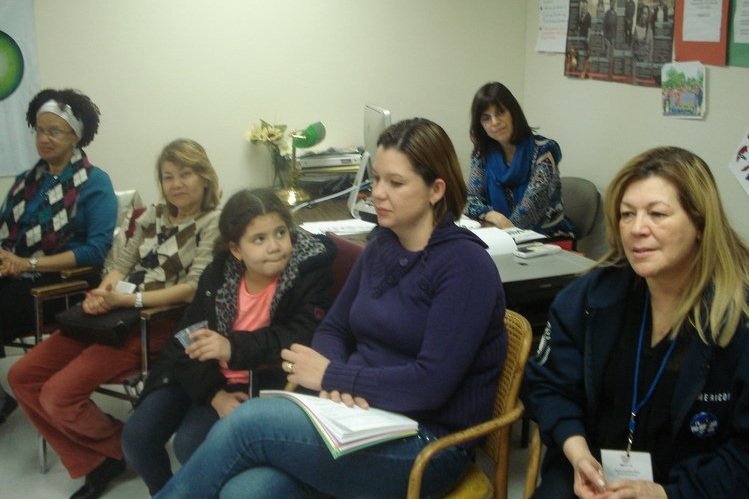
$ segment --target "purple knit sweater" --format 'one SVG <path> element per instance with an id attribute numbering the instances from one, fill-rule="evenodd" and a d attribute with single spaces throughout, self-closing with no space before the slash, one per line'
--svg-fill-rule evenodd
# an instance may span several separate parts
<path id="1" fill-rule="evenodd" d="M 497 269 L 485 249 L 485 245 L 472 233 L 447 221 L 436 227 L 424 251 L 411 252 L 403 248 L 392 231 L 382 228 L 356 263 L 347 281 L 325 319 L 315 332 L 312 346 L 331 361 L 323 377 L 322 385 L 324 390 L 336 390 L 365 398 L 372 406 L 405 414 L 415 419 L 439 436 L 480 422 L 490 417 L 496 389 L 496 382 L 506 354 L 507 337 L 503 322 L 505 307 L 504 293 Z"/>

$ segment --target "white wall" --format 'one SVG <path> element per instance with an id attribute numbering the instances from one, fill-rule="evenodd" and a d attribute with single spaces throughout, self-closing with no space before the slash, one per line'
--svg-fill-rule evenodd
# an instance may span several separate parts
<path id="1" fill-rule="evenodd" d="M 523 108 L 531 124 L 540 127 L 540 132 L 557 140 L 563 149 L 562 174 L 589 178 L 603 191 L 619 167 L 636 154 L 656 145 L 672 145 L 689 149 L 704 159 L 710 166 L 716 179 L 724 205 L 733 226 L 745 239 L 749 241 L 749 224 L 745 215 L 749 212 L 749 199 L 727 167 L 731 155 L 749 126 L 749 68 L 707 66 L 707 113 L 704 120 L 678 120 L 661 116 L 660 89 L 568 78 L 563 75 L 563 54 L 540 54 L 534 51 L 539 0 L 529 0 L 527 18 L 524 93 Z"/>
<path id="2" fill-rule="evenodd" d="M 299 129 L 319 119 L 327 126 L 327 138 L 319 147 L 362 145 L 362 107 L 367 101 L 390 108 L 395 120 L 417 115 L 433 119 L 444 127 L 455 142 L 460 158 L 467 165 L 470 148 L 467 129 L 470 100 L 479 84 L 499 77 L 515 88 L 522 88 L 525 27 L 526 0 L 473 0 L 469 3 L 450 0 L 158 0 L 65 0 L 34 0 L 41 87 L 79 87 L 98 104 L 102 112 L 101 130 L 87 151 L 91 160 L 109 172 L 116 188 L 138 188 L 149 202 L 156 199 L 154 163 L 161 148 L 174 137 L 187 136 L 203 143 L 218 171 L 226 197 L 239 188 L 270 185 L 271 174 L 264 149 L 249 145 L 244 139 L 246 129 L 261 118 Z"/>
<path id="3" fill-rule="evenodd" d="M 80 88 L 98 103 L 103 113 L 101 131 L 87 151 L 94 162 L 109 171 L 117 188 L 138 188 L 149 202 L 156 198 L 153 163 L 163 145 L 177 136 L 189 136 L 203 143 L 218 170 L 226 195 L 242 187 L 269 185 L 271 176 L 265 152 L 244 142 L 244 131 L 260 118 L 300 128 L 318 119 L 325 123 L 329 134 L 320 147 L 358 145 L 362 143 L 362 105 L 371 102 L 390 107 L 395 120 L 420 114 L 441 123 L 453 139 L 465 169 L 469 155 L 468 110 L 473 93 L 484 81 L 499 80 L 508 85 L 520 100 L 532 125 L 559 141 L 563 150 L 562 174 L 591 178 L 602 191 L 617 169 L 633 155 L 655 145 L 671 144 L 693 149 L 712 166 L 733 226 L 749 240 L 749 225 L 745 221 L 749 200 L 726 167 L 730 154 L 749 124 L 749 69 L 708 67 L 707 119 L 699 122 L 664 118 L 660 114 L 658 89 L 566 78 L 562 74 L 563 56 L 534 52 L 539 0 L 278 0 L 270 1 L 248 0 L 107 0 L 35 0 L 40 80 L 43 86 Z M 4 193 L 10 183 L 8 178 L 0 180 L 0 190 Z"/>

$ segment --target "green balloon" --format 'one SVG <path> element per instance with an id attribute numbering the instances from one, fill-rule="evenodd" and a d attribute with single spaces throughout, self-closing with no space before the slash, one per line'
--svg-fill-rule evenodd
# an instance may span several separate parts
<path id="1" fill-rule="evenodd" d="M 24 71 L 24 60 L 20 48 L 13 38 L 4 32 L 0 30 L 0 102 L 8 97 L 17 89 L 21 82 Z"/>

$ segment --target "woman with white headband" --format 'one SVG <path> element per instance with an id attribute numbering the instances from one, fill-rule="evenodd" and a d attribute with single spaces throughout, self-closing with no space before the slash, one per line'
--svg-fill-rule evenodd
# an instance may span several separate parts
<path id="1" fill-rule="evenodd" d="M 46 89 L 37 94 L 29 104 L 26 119 L 35 136 L 35 143 L 40 159 L 32 168 L 16 177 L 0 209 L 0 341 L 0 357 L 5 356 L 3 344 L 33 329 L 33 304 L 29 289 L 59 281 L 58 271 L 77 266 L 101 266 L 111 245 L 117 212 L 117 202 L 109 176 L 102 170 L 91 164 L 82 148 L 91 143 L 99 124 L 99 109 L 87 96 L 77 91 Z M 16 402 L 0 389 L 0 425 L 16 407 Z M 47 313 L 54 314 L 57 310 L 45 309 Z"/>

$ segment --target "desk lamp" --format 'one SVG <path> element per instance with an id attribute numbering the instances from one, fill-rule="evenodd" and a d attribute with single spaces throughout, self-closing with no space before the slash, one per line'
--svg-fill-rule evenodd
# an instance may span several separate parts
<path id="1" fill-rule="evenodd" d="M 307 148 L 312 147 L 320 143 L 325 137 L 326 130 L 323 124 L 318 121 L 308 126 L 302 130 L 296 130 L 291 133 L 292 143 L 292 164 L 291 168 L 290 185 L 277 191 L 279 197 L 290 206 L 309 200 L 309 196 L 303 189 L 296 187 L 296 180 L 302 174 L 297 163 L 297 148 Z"/>

